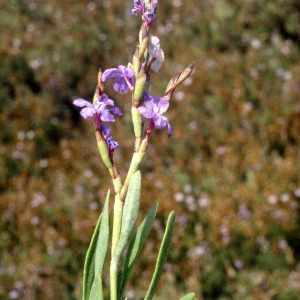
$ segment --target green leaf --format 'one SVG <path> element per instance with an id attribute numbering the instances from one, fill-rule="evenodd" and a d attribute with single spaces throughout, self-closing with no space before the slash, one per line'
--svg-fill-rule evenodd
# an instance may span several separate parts
<path id="1" fill-rule="evenodd" d="M 120 234 L 119 241 L 116 248 L 115 253 L 111 261 L 110 269 L 111 299 L 116 300 L 117 299 L 118 285 L 118 264 L 120 260 L 122 254 L 129 240 L 134 229 L 138 214 L 139 210 L 140 202 L 141 180 L 141 175 L 140 171 L 136 171 L 131 178 L 123 209 L 121 230 Z"/>
<path id="2" fill-rule="evenodd" d="M 94 279 L 93 283 L 91 287 L 90 293 L 88 299 L 91 300 L 101 300 L 105 299 L 103 297 L 102 278 L 99 276 L 95 276 Z"/>
<path id="3" fill-rule="evenodd" d="M 99 218 L 92 237 L 87 253 L 84 266 L 83 281 L 83 300 L 94 299 L 101 299 L 103 298 L 102 291 L 102 285 L 101 280 L 102 274 L 102 270 L 107 249 L 109 234 L 109 224 L 108 207 L 109 201 L 110 191 L 108 191 L 103 211 Z M 95 289 L 97 286 L 99 289 L 99 293 L 96 298 L 93 298 L 92 295 L 95 295 L 96 291 Z M 93 293 L 90 291 L 93 290 Z"/>
<path id="4" fill-rule="evenodd" d="M 186 295 L 179 300 L 194 300 L 195 298 L 195 293 L 190 293 Z"/>
<path id="5" fill-rule="evenodd" d="M 118 300 L 122 298 L 127 283 L 132 270 L 140 254 L 145 242 L 147 237 L 149 234 L 153 224 L 156 214 L 158 202 L 157 204 L 157 200 L 152 206 L 149 211 L 146 217 L 134 235 L 129 245 L 125 260 L 123 269 L 121 273 L 122 275 L 121 281 L 119 285 Z"/>
<path id="6" fill-rule="evenodd" d="M 167 257 L 168 251 L 170 247 L 172 239 L 174 225 L 175 215 L 174 211 L 172 211 L 169 216 L 165 232 L 160 249 L 156 263 L 155 269 L 149 288 L 145 297 L 144 300 L 151 300 L 153 297 L 155 291 L 159 282 Z"/>
<path id="7" fill-rule="evenodd" d="M 126 246 L 134 229 L 134 228 L 138 215 L 140 203 L 141 181 L 141 175 L 140 171 L 136 171 L 132 177 L 130 181 L 129 188 L 126 196 L 123 210 L 122 219 L 121 231 L 119 240 L 113 260 L 119 261 L 120 257 Z"/>
<path id="8" fill-rule="evenodd" d="M 103 214 L 101 222 L 100 227 L 95 255 L 95 273 L 98 277 L 102 277 L 102 271 L 106 253 L 108 247 L 109 235 L 109 199 L 110 193 L 108 193 L 103 210 Z"/>

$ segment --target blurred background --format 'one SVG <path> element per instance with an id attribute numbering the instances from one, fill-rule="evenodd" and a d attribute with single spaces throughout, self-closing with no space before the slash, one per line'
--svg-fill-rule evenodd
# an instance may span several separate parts
<path id="1" fill-rule="evenodd" d="M 167 216 L 174 209 L 176 213 L 176 223 L 171 253 L 155 299 L 179 298 L 185 293 L 195 291 L 197 299 L 300 299 L 300 225 L 299 212 L 300 190 L 300 100 L 300 2 L 296 0 L 277 0 L 271 1 L 241 0 L 195 1 L 172 0 L 159 2 L 156 20 L 150 32 L 159 37 L 166 59 L 159 74 L 152 74 L 152 95 L 163 95 L 168 81 L 194 60 L 197 64 L 192 76 L 176 90 L 167 115 L 174 128 L 174 134 L 168 138 L 166 129 L 152 132 L 147 156 L 142 166 L 143 184 L 140 223 L 155 199 L 159 201 L 158 215 L 140 262 L 136 267 L 127 291 L 128 299 L 141 299 L 150 279 Z M 83 121 L 72 101 L 79 97 L 91 100 L 94 92 L 99 66 L 104 70 L 129 62 L 135 50 L 141 15 L 131 16 L 132 1 L 11 0 L 0 2 L 0 209 L 0 299 L 81 299 L 81 286 L 84 258 L 95 225 L 102 208 L 107 190 L 112 187 L 109 176 L 98 155 L 92 120 Z M 130 117 L 130 95 L 116 95 L 109 80 L 105 91 L 122 110 L 124 115 L 113 126 L 112 136 L 122 145 L 115 153 L 115 161 L 124 179 L 130 161 L 134 142 Z M 109 285 L 107 274 L 103 281 Z"/>

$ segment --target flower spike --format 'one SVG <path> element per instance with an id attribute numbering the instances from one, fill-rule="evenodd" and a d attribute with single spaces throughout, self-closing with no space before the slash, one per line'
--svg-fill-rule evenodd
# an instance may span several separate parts
<path id="1" fill-rule="evenodd" d="M 158 1 L 159 0 L 153 0 L 149 6 L 147 8 L 143 0 L 134 0 L 133 3 L 134 3 L 134 7 L 131 11 L 132 14 L 136 15 L 138 13 L 136 12 L 141 12 L 143 21 L 145 21 L 146 27 L 148 31 L 151 24 L 156 18 L 156 12 Z"/>

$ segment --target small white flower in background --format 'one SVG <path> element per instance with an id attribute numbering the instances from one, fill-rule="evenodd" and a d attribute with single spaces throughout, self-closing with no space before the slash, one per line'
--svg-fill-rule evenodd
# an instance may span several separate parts
<path id="1" fill-rule="evenodd" d="M 151 68 L 154 72 L 158 73 L 164 60 L 164 53 L 162 49 L 160 47 L 160 42 L 159 38 L 153 35 L 150 35 L 149 52 L 149 56 L 150 54 L 149 60 L 151 67 Z"/>

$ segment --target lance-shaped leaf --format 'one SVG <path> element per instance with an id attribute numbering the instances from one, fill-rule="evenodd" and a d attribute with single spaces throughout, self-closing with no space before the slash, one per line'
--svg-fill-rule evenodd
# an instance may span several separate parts
<path id="1" fill-rule="evenodd" d="M 96 275 L 94 278 L 93 284 L 92 284 L 90 292 L 88 299 L 91 300 L 101 300 L 105 299 L 103 297 L 102 278 L 101 277 Z"/>
<path id="2" fill-rule="evenodd" d="M 139 210 L 140 203 L 141 181 L 141 175 L 140 171 L 136 171 L 133 175 L 130 181 L 128 191 L 125 200 L 122 216 L 122 222 L 120 236 L 114 255 L 111 261 L 110 270 L 110 274 L 111 282 L 110 280 L 111 288 L 111 300 L 117 300 L 117 288 L 118 284 L 117 280 L 118 274 L 117 270 L 119 261 L 124 250 L 132 234 L 137 218 Z"/>
<path id="3" fill-rule="evenodd" d="M 122 217 L 122 223 L 120 237 L 116 251 L 115 256 L 116 258 L 120 258 L 120 257 L 128 242 L 134 229 L 134 228 L 138 215 L 140 203 L 141 181 L 141 175 L 140 171 L 136 171 L 132 177 L 129 186 L 124 205 Z"/>
<path id="4" fill-rule="evenodd" d="M 179 300 L 194 300 L 195 298 L 195 294 L 194 293 L 190 293 L 186 295 Z"/>
<path id="5" fill-rule="evenodd" d="M 103 211 L 99 218 L 92 237 L 87 253 L 84 266 L 83 283 L 83 300 L 94 299 L 103 299 L 101 278 L 102 276 L 102 270 L 104 262 L 107 249 L 109 234 L 109 219 L 108 210 L 110 191 L 108 191 Z M 92 297 L 97 294 L 97 298 Z M 98 293 L 95 291 L 99 289 Z"/>
<path id="6" fill-rule="evenodd" d="M 164 235 L 160 249 L 156 263 L 155 269 L 149 288 L 145 297 L 144 300 L 151 300 L 153 297 L 155 291 L 159 282 L 167 257 L 168 251 L 170 247 L 172 239 L 174 225 L 175 215 L 174 211 L 172 211 L 169 216 L 167 223 L 166 229 Z"/>
<path id="7" fill-rule="evenodd" d="M 119 284 L 118 299 L 122 299 L 125 288 L 132 270 L 139 256 L 152 227 L 156 214 L 158 202 L 157 204 L 157 200 L 152 206 L 143 222 L 138 228 L 133 237 L 129 245 L 126 256 L 123 269 L 121 273 L 122 275 L 121 281 Z"/>

